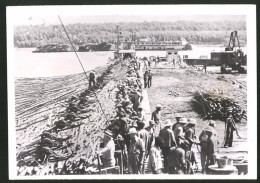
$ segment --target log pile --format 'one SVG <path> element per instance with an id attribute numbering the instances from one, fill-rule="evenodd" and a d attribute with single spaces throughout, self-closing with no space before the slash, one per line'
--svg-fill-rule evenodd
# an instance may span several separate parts
<path id="1" fill-rule="evenodd" d="M 247 119 L 247 112 L 233 99 L 227 97 L 212 95 L 209 93 L 203 93 L 197 92 L 194 97 L 192 101 L 194 110 L 198 112 L 200 114 L 202 114 L 205 119 L 209 119 L 225 121 L 227 117 L 227 109 L 230 108 L 232 109 L 232 114 L 235 121 L 236 122 L 240 122 L 242 118 L 243 118 Z"/>

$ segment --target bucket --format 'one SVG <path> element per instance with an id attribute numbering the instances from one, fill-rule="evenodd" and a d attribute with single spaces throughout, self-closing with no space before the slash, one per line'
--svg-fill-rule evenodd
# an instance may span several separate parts
<path id="1" fill-rule="evenodd" d="M 226 157 L 219 157 L 221 158 L 217 158 L 218 167 L 221 168 L 225 168 L 228 162 L 228 158 Z"/>

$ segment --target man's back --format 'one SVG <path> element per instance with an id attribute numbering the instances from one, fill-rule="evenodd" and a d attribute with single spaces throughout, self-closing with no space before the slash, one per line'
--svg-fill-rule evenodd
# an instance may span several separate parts
<path id="1" fill-rule="evenodd" d="M 138 136 L 139 137 L 143 140 L 145 147 L 146 150 L 147 148 L 149 137 L 149 132 L 147 130 L 143 129 L 140 130 L 140 132 L 139 130 L 137 134 Z"/>
<path id="2" fill-rule="evenodd" d="M 172 131 L 170 128 L 163 128 L 162 130 L 161 128 L 159 135 L 164 141 L 164 146 L 167 147 L 172 147 L 176 145 L 176 143 L 173 132 Z"/>

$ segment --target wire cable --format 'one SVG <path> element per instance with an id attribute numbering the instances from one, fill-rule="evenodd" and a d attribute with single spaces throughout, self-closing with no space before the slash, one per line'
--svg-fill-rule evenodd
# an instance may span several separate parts
<path id="1" fill-rule="evenodd" d="M 85 70 L 79 57 L 74 46 L 73 45 L 69 36 L 63 23 L 59 15 L 58 16 L 58 17 L 64 30 L 67 37 L 70 43 L 77 58 L 83 70 L 87 80 L 88 80 L 88 77 Z M 100 107 L 103 114 L 106 120 L 108 121 L 108 120 L 101 105 L 100 101 L 99 101 L 97 96 L 95 92 L 94 93 L 94 94 Z"/>

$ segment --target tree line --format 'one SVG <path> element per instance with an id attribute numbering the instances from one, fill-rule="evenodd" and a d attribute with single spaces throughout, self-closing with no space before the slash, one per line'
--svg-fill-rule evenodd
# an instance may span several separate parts
<path id="1" fill-rule="evenodd" d="M 119 26 L 120 41 L 129 41 L 133 39 L 138 40 L 136 39 L 147 37 L 160 41 L 167 40 L 180 40 L 181 37 L 185 38 L 188 42 L 199 44 L 227 44 L 229 37 L 231 31 L 237 30 L 240 42 L 241 44 L 246 44 L 246 21 L 218 21 L 206 22 L 184 21 L 177 21 L 175 22 L 145 22 L 109 23 L 87 24 L 88 23 L 81 24 L 81 23 L 65 25 L 65 26 L 74 45 L 81 45 L 85 43 L 102 43 L 100 42 L 116 43 L 117 39 L 117 31 L 116 27 Z M 61 25 L 28 25 L 24 26 L 15 26 L 14 31 L 14 47 L 34 47 L 51 43 L 60 43 L 65 44 L 69 42 Z"/>

